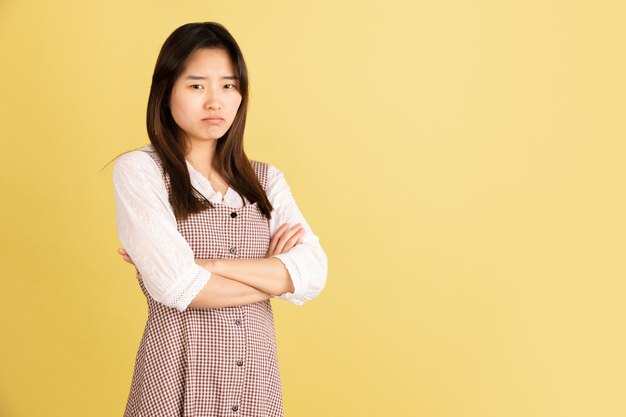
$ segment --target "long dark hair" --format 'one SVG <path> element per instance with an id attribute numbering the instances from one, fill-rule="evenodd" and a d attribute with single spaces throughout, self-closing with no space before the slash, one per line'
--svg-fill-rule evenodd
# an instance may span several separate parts
<path id="1" fill-rule="evenodd" d="M 233 37 L 221 24 L 214 22 L 187 23 L 176 29 L 165 41 L 157 58 L 152 79 L 147 109 L 147 129 L 150 141 L 161 160 L 171 184 L 169 198 L 176 218 L 185 219 L 190 214 L 196 213 L 214 206 L 192 186 L 184 155 L 185 144 L 168 106 L 171 92 L 176 80 L 183 70 L 186 59 L 196 50 L 202 48 L 220 48 L 227 52 L 234 66 L 242 99 L 238 111 L 230 128 L 217 142 L 213 165 L 224 179 L 240 196 L 244 196 L 252 203 L 257 202 L 259 209 L 270 220 L 272 207 L 244 151 L 243 142 L 249 93 L 248 76 L 247 68 L 241 50 Z"/>

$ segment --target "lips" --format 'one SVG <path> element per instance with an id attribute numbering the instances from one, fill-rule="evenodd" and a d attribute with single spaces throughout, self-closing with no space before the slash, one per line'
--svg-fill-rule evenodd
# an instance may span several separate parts
<path id="1" fill-rule="evenodd" d="M 211 118 L 206 118 L 202 119 L 203 122 L 210 125 L 218 125 L 223 123 L 221 122 L 225 121 L 221 118 L 217 117 L 209 117 Z"/>

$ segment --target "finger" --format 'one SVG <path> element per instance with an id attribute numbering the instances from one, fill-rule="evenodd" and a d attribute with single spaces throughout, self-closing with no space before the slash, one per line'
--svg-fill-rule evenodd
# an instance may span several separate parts
<path id="1" fill-rule="evenodd" d="M 284 246 L 285 248 L 286 243 L 292 238 L 294 234 L 298 232 L 301 226 L 300 224 L 296 224 L 287 230 L 281 237 L 278 242 L 276 247 L 276 251 L 280 253 L 284 253 L 285 251 Z"/>
<path id="2" fill-rule="evenodd" d="M 118 252 L 123 259 L 123 260 L 129 263 L 134 264 L 134 263 L 128 254 L 125 249 L 119 247 Z"/>
<path id="3" fill-rule="evenodd" d="M 283 226 L 281 225 L 277 230 L 270 240 L 270 244 L 268 250 L 268 255 L 274 254 L 273 253 L 276 247 L 276 243 L 278 239 L 282 233 Z"/>
<path id="4" fill-rule="evenodd" d="M 293 227 L 289 228 L 287 228 L 278 236 L 277 237 L 276 244 L 274 250 L 275 253 L 283 253 L 284 247 L 286 242 L 290 237 L 292 233 L 292 229 Z"/>
<path id="5" fill-rule="evenodd" d="M 270 243 L 270 247 L 268 250 L 267 257 L 273 256 L 274 254 L 287 252 L 289 250 L 296 244 L 302 242 L 297 240 L 304 235 L 305 231 L 300 223 L 288 228 L 288 224 L 284 222 L 279 228 L 272 238 Z"/>
<path id="6" fill-rule="evenodd" d="M 125 261 L 129 263 L 133 263 L 131 258 L 127 255 L 124 255 L 120 254 L 120 255 L 124 261 Z"/>
<path id="7" fill-rule="evenodd" d="M 270 241 L 270 245 L 268 250 L 269 256 L 273 255 L 275 251 L 278 240 L 286 229 L 287 223 L 284 223 L 284 224 L 280 226 L 272 237 Z"/>
<path id="8" fill-rule="evenodd" d="M 284 251 L 288 251 L 292 248 L 302 240 L 302 238 L 306 232 L 304 228 L 301 228 L 297 233 L 293 235 L 293 237 L 288 240 L 284 248 Z"/>

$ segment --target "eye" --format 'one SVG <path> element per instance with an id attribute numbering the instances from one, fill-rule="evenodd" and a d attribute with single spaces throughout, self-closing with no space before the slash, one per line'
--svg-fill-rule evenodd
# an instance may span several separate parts
<path id="1" fill-rule="evenodd" d="M 236 88 L 236 85 L 234 84 L 227 84 L 224 86 L 228 89 L 232 89 Z M 229 87 L 230 86 L 232 87 Z"/>
<path id="2" fill-rule="evenodd" d="M 195 84 L 190 86 L 193 87 L 191 88 L 198 89 L 194 87 L 198 86 L 201 87 L 203 86 L 199 84 Z"/>

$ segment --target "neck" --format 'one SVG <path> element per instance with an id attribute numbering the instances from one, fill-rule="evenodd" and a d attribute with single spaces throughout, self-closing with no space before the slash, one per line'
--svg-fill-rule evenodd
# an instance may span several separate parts
<path id="1" fill-rule="evenodd" d="M 209 172 L 211 167 L 217 143 L 217 140 L 213 140 L 209 141 L 188 141 L 188 145 L 185 154 L 185 159 L 189 161 L 195 168 L 204 171 Z"/>

